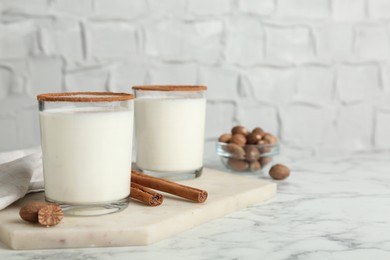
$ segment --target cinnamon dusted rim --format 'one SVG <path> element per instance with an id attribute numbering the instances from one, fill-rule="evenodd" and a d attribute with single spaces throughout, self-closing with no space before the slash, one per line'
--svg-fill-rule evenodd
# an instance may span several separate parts
<path id="1" fill-rule="evenodd" d="M 65 92 L 63 93 L 51 93 L 41 94 L 37 96 L 38 101 L 52 101 L 56 102 L 60 101 L 65 102 L 105 102 L 120 101 L 124 101 L 134 99 L 134 95 L 126 93 L 102 92 Z"/>
<path id="2" fill-rule="evenodd" d="M 186 85 L 144 85 L 142 86 L 133 86 L 132 89 L 136 90 L 140 90 L 159 91 L 200 91 L 207 90 L 207 88 L 206 86 Z"/>

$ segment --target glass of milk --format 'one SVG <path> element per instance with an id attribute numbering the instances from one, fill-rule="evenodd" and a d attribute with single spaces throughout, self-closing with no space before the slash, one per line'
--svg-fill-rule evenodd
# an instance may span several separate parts
<path id="1" fill-rule="evenodd" d="M 204 135 L 205 127 L 206 97 L 206 93 L 207 87 L 203 86 L 134 86 L 133 88 L 136 97 L 135 102 L 135 130 L 136 152 L 136 165 L 137 169 L 147 174 L 163 178 L 176 180 L 195 178 L 201 176 L 203 165 Z"/>
<path id="2" fill-rule="evenodd" d="M 116 212 L 123 209 L 127 206 L 130 192 L 130 175 L 132 152 L 133 114 L 133 95 L 124 93 L 86 92 L 76 93 L 54 93 L 38 95 L 43 164 L 45 195 L 47 201 L 56 203 L 61 205 L 65 213 L 69 215 L 101 215 Z"/>

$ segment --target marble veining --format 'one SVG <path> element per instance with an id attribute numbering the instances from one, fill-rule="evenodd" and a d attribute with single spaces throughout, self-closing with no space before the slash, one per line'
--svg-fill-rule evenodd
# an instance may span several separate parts
<path id="1" fill-rule="evenodd" d="M 207 223 L 152 245 L 139 247 L 130 247 L 24 251 L 12 251 L 3 246 L 0 250 L 0 259 L 16 260 L 29 258 L 48 259 L 56 258 L 60 253 L 62 259 L 180 259 L 278 259 L 299 260 L 314 259 L 318 260 L 341 259 L 390 259 L 390 175 L 390 153 L 372 153 L 370 154 L 359 154 L 348 157 L 328 158 L 309 158 L 298 160 L 290 160 L 288 164 L 292 170 L 292 176 L 284 182 L 278 182 L 278 193 L 276 197 L 263 204 L 244 209 Z M 220 168 L 219 161 L 208 161 L 209 167 Z M 268 178 L 265 174 L 262 178 Z"/>

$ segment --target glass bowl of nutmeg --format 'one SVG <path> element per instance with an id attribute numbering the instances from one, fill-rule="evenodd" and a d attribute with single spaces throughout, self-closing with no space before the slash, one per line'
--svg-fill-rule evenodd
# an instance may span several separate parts
<path id="1" fill-rule="evenodd" d="M 256 173 L 262 173 L 271 163 L 273 157 L 279 154 L 279 144 L 276 136 L 261 129 L 263 128 L 257 127 L 250 131 L 246 128 L 242 126 L 236 126 L 231 129 L 231 133 L 222 134 L 218 139 L 216 146 L 216 151 L 225 167 L 232 172 L 247 173 L 255 174 Z"/>

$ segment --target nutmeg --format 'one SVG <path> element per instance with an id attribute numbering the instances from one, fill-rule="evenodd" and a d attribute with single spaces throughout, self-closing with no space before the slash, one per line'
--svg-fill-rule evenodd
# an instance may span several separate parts
<path id="1" fill-rule="evenodd" d="M 266 165 L 272 161 L 272 158 L 270 157 L 262 157 L 258 160 L 262 167 L 266 166 Z"/>
<path id="2" fill-rule="evenodd" d="M 44 226 L 53 226 L 59 223 L 62 219 L 64 215 L 62 210 L 60 206 L 56 204 L 54 204 L 38 201 L 34 201 L 25 205 L 20 209 L 19 214 L 22 219 L 28 222 L 34 223 L 38 223 Z"/>
<path id="3" fill-rule="evenodd" d="M 64 214 L 60 206 L 55 204 L 48 204 L 40 209 L 38 212 L 38 222 L 42 225 L 48 227 L 54 226 L 61 222 L 64 216 Z"/>
<path id="4" fill-rule="evenodd" d="M 227 143 L 229 142 L 232 136 L 232 135 L 228 133 L 224 133 L 226 134 L 222 134 L 219 138 L 218 141 L 220 142 Z"/>
<path id="5" fill-rule="evenodd" d="M 224 150 L 230 154 L 234 155 L 235 158 L 244 158 L 245 153 L 244 148 L 234 143 L 230 143 L 224 146 Z"/>
<path id="6" fill-rule="evenodd" d="M 262 154 L 266 153 L 271 152 L 272 148 L 266 141 L 262 139 L 263 140 L 261 140 L 257 143 L 259 152 Z"/>
<path id="7" fill-rule="evenodd" d="M 239 159 L 231 158 L 229 158 L 227 162 L 228 166 L 232 169 L 236 171 L 243 171 L 247 170 L 249 165 L 247 161 Z"/>
<path id="8" fill-rule="evenodd" d="M 250 171 L 253 171 L 251 172 L 257 171 L 261 169 L 261 163 L 260 165 L 259 161 L 252 161 L 249 163 L 249 167 L 248 167 Z"/>
<path id="9" fill-rule="evenodd" d="M 255 161 L 259 158 L 260 154 L 260 153 L 256 146 L 245 146 L 245 158 L 249 161 Z"/>
<path id="10" fill-rule="evenodd" d="M 256 144 L 261 140 L 263 136 L 260 134 L 256 132 L 255 133 L 251 133 L 246 137 L 247 139 L 247 144 Z"/>
<path id="11" fill-rule="evenodd" d="M 277 143 L 277 138 L 273 135 L 269 133 L 267 133 L 263 136 L 262 140 L 263 140 L 267 143 L 273 145 Z"/>
<path id="12" fill-rule="evenodd" d="M 231 138 L 229 142 L 232 143 L 234 143 L 238 145 L 242 145 L 241 146 L 246 144 L 246 137 L 244 135 L 240 134 L 234 134 Z"/>
<path id="13" fill-rule="evenodd" d="M 272 166 L 269 172 L 270 176 L 274 179 L 277 180 L 282 180 L 287 178 L 290 174 L 290 169 L 286 166 L 281 164 L 277 164 L 273 166 Z"/>
<path id="14" fill-rule="evenodd" d="M 231 134 L 227 133 L 220 135 L 218 139 L 219 143 L 217 147 L 219 156 L 225 156 L 223 160 L 225 161 L 227 167 L 236 171 L 256 171 L 263 168 L 272 161 L 272 157 L 277 151 L 277 137 L 265 131 L 260 127 L 256 127 L 251 131 L 241 125 L 236 125 L 231 130 Z"/>
<path id="15" fill-rule="evenodd" d="M 233 135 L 237 134 L 241 134 L 245 136 L 249 134 L 249 130 L 242 126 L 238 125 L 238 126 L 233 127 L 231 131 L 231 132 Z"/>
<path id="16" fill-rule="evenodd" d="M 266 132 L 262 129 L 263 128 L 257 127 L 253 129 L 252 132 L 253 133 L 257 133 L 263 136 L 265 133 Z"/>
<path id="17" fill-rule="evenodd" d="M 38 201 L 34 201 L 25 205 L 20 209 L 19 214 L 22 219 L 28 222 L 35 223 L 39 222 L 38 221 L 38 211 L 42 208 L 48 205 L 49 204 L 44 202 Z"/>

